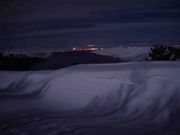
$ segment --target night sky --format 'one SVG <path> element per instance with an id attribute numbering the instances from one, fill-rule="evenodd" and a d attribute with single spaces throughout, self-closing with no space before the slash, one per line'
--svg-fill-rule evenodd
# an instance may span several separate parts
<path id="1" fill-rule="evenodd" d="M 110 46 L 119 44 L 122 42 L 142 42 L 153 41 L 157 42 L 162 41 L 180 41 L 180 0 L 0 0 L 0 49 L 23 48 L 31 48 L 38 47 L 42 48 L 51 47 L 66 48 L 76 46 L 84 46 L 88 44 L 94 44 L 98 46 Z"/>

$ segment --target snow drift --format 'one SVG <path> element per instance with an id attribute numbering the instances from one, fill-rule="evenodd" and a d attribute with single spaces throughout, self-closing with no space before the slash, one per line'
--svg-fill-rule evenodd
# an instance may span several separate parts
<path id="1" fill-rule="evenodd" d="M 25 133 L 34 134 L 63 134 L 72 135 L 76 134 L 83 135 L 83 134 L 90 135 L 121 135 L 119 134 L 128 135 L 153 135 L 157 134 L 160 135 L 169 135 L 180 134 L 179 128 L 180 128 L 180 73 L 180 62 L 158 62 L 142 63 L 138 63 L 108 64 L 79 65 L 59 70 L 53 71 L 23 72 L 0 72 L 0 106 L 1 110 L 0 121 L 0 134 L 21 134 Z"/>

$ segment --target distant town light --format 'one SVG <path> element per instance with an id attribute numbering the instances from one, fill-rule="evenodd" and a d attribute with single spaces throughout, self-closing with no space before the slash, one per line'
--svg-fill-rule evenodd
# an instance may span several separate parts
<path id="1" fill-rule="evenodd" d="M 77 47 L 72 48 L 72 51 L 95 51 L 103 48 L 98 48 L 94 46 L 96 45 L 87 45 L 87 47 L 79 48 L 75 48 Z"/>
<path id="2" fill-rule="evenodd" d="M 76 49 L 76 47 L 75 47 L 71 50 L 75 51 Z"/>

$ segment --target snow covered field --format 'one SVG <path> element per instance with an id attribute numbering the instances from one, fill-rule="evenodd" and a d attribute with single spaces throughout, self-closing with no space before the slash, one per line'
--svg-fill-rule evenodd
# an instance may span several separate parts
<path id="1" fill-rule="evenodd" d="M 135 63 L 131 63 L 79 65 L 57 70 L 50 71 L 22 72 L 0 72 L 0 135 L 33 135 L 37 134 L 58 135 L 180 135 L 180 62 L 139 62 Z"/>

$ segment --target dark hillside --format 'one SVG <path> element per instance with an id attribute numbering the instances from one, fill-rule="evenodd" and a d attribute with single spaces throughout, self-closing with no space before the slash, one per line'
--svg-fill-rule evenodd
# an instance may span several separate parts
<path id="1" fill-rule="evenodd" d="M 72 51 L 74 52 L 58 52 L 52 53 L 52 54 L 45 62 L 35 66 L 34 67 L 33 69 L 36 70 L 54 69 L 57 69 L 69 66 L 78 64 L 82 64 L 103 63 L 114 63 L 121 62 L 121 60 L 117 58 L 114 58 L 110 56 L 103 56 L 99 55 L 89 52 L 78 52 Z"/>

